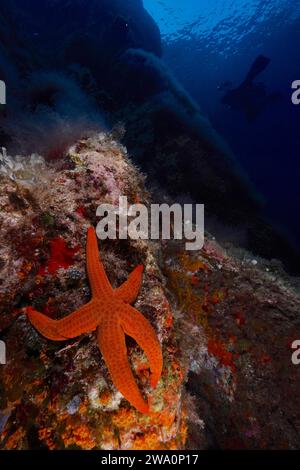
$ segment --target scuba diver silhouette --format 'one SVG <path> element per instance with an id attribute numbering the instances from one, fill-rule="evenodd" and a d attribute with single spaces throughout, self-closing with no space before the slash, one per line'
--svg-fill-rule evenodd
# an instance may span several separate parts
<path id="1" fill-rule="evenodd" d="M 265 84 L 261 82 L 257 83 L 254 82 L 255 78 L 265 70 L 271 61 L 271 59 L 260 54 L 255 60 L 250 69 L 244 81 L 236 88 L 231 89 L 231 82 L 227 81 L 222 83 L 218 88 L 221 92 L 227 90 L 221 101 L 225 105 L 227 105 L 230 109 L 241 112 L 243 113 L 248 121 L 254 121 L 263 110 L 270 104 L 278 101 L 281 97 L 281 92 L 273 92 L 268 94 Z"/>

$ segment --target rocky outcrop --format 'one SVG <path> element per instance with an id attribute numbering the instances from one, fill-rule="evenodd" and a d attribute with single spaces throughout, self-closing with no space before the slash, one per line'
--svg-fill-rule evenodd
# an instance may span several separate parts
<path id="1" fill-rule="evenodd" d="M 41 157 L 11 157 L 5 153 L 1 156 L 0 281 L 0 337 L 7 346 L 7 364 L 0 367 L 0 443 L 2 449 L 176 449 L 180 448 L 199 449 L 297 449 L 300 441 L 299 393 L 300 368 L 292 363 L 292 342 L 300 338 L 300 288 L 299 279 L 288 277 L 278 262 L 268 262 L 230 244 L 219 244 L 208 232 L 201 252 L 187 252 L 179 241 L 162 242 L 114 240 L 99 242 L 105 268 L 113 285 L 119 286 L 137 264 L 146 266 L 142 287 L 136 306 L 150 321 L 156 330 L 163 349 L 164 367 L 161 381 L 155 391 L 149 388 L 149 366 L 145 356 L 131 339 L 127 343 L 130 360 L 140 388 L 150 401 L 150 416 L 139 414 L 114 387 L 100 353 L 94 333 L 61 343 L 47 341 L 35 331 L 24 314 L 23 307 L 30 305 L 54 319 L 61 318 L 88 301 L 90 293 L 85 267 L 85 243 L 87 227 L 97 224 L 96 209 L 100 203 L 118 204 L 119 195 L 127 195 L 129 203 L 141 202 L 148 205 L 152 196 L 145 190 L 144 178 L 129 160 L 125 148 L 115 141 L 113 135 L 103 133 L 81 140 L 70 148 L 59 162 L 49 164 Z"/>
<path id="2" fill-rule="evenodd" d="M 187 195 L 200 202 L 206 202 L 209 213 L 232 223 L 243 223 L 247 211 L 247 220 L 252 219 L 259 209 L 259 203 L 224 143 L 201 113 L 198 107 L 176 80 L 161 59 L 161 47 L 159 30 L 139 1 L 106 0 L 85 2 L 78 0 L 70 7 L 69 2 L 45 2 L 42 7 L 26 4 L 26 10 L 21 0 L 16 0 L 10 7 L 3 8 L 3 29 L 0 54 L 2 64 L 1 73 L 7 84 L 8 94 L 10 98 L 2 120 L 3 144 L 16 151 L 21 146 L 25 151 L 33 146 L 35 150 L 53 158 L 61 156 L 67 145 L 88 129 L 93 130 L 106 122 L 111 126 L 122 120 L 126 127 L 125 143 L 133 157 L 153 181 L 161 185 L 174 196 Z M 22 22 L 22 31 L 12 40 L 12 28 Z"/>
<path id="3" fill-rule="evenodd" d="M 165 271 L 177 309 L 177 327 L 181 333 L 181 346 L 188 370 L 187 388 L 189 396 L 186 400 L 188 404 L 188 449 L 298 449 L 300 441 L 300 423 L 298 386 L 300 378 L 300 367 L 292 363 L 292 343 L 300 337 L 300 280 L 287 277 L 279 263 L 271 263 L 231 246 L 221 247 L 212 237 L 207 236 L 205 247 L 201 252 L 191 255 L 177 247 L 170 250 L 165 259 Z"/>
<path id="4" fill-rule="evenodd" d="M 85 335 L 73 341 L 53 342 L 46 340 L 35 331 L 21 309 L 28 304 L 54 319 L 63 317 L 89 300 L 90 292 L 85 269 L 85 244 L 87 228 L 97 223 L 96 210 L 100 203 L 118 204 L 119 195 L 126 195 L 130 203 L 139 201 L 147 204 L 149 196 L 145 190 L 143 178 L 130 162 L 123 147 L 115 142 L 111 135 L 102 134 L 80 141 L 70 149 L 58 165 L 51 165 L 36 156 L 29 158 L 2 156 L 1 181 L 0 314 L 1 339 L 6 343 L 7 364 L 0 367 L 0 448 L 5 449 L 155 449 L 182 448 L 186 434 L 184 406 L 182 400 L 183 384 L 183 371 L 178 359 L 177 333 L 173 328 L 173 313 L 166 296 L 163 277 L 157 265 L 157 247 L 145 241 L 113 241 L 101 242 L 102 259 L 111 282 L 116 286 L 123 282 L 138 263 L 145 266 L 143 286 L 136 305 L 150 321 L 156 330 L 163 349 L 164 359 L 163 375 L 156 390 L 150 389 L 148 364 L 145 356 L 133 341 L 128 341 L 129 356 L 140 388 L 150 401 L 151 415 L 142 415 L 133 408 L 114 387 L 98 348 L 95 334 Z"/>

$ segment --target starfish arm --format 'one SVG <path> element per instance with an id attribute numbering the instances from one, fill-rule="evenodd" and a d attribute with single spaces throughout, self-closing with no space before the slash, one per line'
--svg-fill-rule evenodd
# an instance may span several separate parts
<path id="1" fill-rule="evenodd" d="M 96 314 L 96 309 L 94 308 L 93 301 L 92 301 L 65 317 L 59 320 L 54 320 L 39 312 L 30 307 L 27 308 L 27 315 L 30 321 L 40 334 L 48 339 L 56 341 L 64 341 L 79 336 L 84 333 L 90 332 L 95 330 L 99 321 Z"/>
<path id="2" fill-rule="evenodd" d="M 134 269 L 134 270 L 129 276 L 127 280 L 118 288 L 114 291 L 119 300 L 129 304 L 133 303 L 136 299 L 140 290 L 142 283 L 142 276 L 144 268 L 141 264 Z"/>
<path id="3" fill-rule="evenodd" d="M 128 359 L 124 333 L 117 321 L 113 322 L 108 320 L 101 323 L 97 331 L 98 341 L 99 347 L 107 366 L 113 382 L 116 387 L 129 402 L 138 410 L 142 413 L 148 413 L 149 409 L 148 405 L 142 396 L 135 381 Z"/>
<path id="4" fill-rule="evenodd" d="M 102 263 L 99 256 L 98 244 L 95 229 L 91 227 L 88 229 L 87 238 L 87 246 L 86 250 L 87 264 L 87 270 L 93 296 L 109 297 L 113 294 L 113 289 L 108 279 L 106 274 Z"/>
<path id="5" fill-rule="evenodd" d="M 150 366 L 151 374 L 151 386 L 155 388 L 160 378 L 163 365 L 162 350 L 156 334 L 150 322 L 137 310 L 129 305 L 125 305 L 119 313 L 120 323 L 125 333 L 133 338 L 144 351 L 146 353 Z"/>

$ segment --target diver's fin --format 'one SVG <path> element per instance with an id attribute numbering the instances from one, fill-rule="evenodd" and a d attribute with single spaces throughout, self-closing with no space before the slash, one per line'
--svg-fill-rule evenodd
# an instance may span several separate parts
<path id="1" fill-rule="evenodd" d="M 255 60 L 250 69 L 246 77 L 245 82 L 251 82 L 261 73 L 265 70 L 271 61 L 271 59 L 266 57 L 262 55 L 259 55 Z"/>

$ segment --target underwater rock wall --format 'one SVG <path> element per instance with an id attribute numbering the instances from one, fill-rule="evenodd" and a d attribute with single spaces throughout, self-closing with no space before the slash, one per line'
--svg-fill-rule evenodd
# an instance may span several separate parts
<path id="1" fill-rule="evenodd" d="M 137 47 L 160 56 L 161 52 L 160 33 L 155 23 L 143 7 L 140 0 L 122 1 L 124 0 L 74 0 L 70 9 L 70 2 L 58 0 L 40 2 L 33 0 L 2 1 L 0 8 L 1 27 L 0 38 L 0 77 L 6 83 L 8 99 L 5 108 L 1 109 L 0 122 L 0 143 L 16 152 L 22 147 L 24 153 L 29 153 L 33 147 L 35 151 L 45 154 L 49 153 L 51 157 L 60 156 L 68 145 L 90 130 L 102 130 L 104 125 L 104 116 L 113 104 L 113 98 L 109 93 L 112 66 L 116 57 L 130 47 Z M 66 135 L 64 140 L 60 134 Z"/>
<path id="2" fill-rule="evenodd" d="M 24 154 L 38 152 L 50 159 L 60 159 L 70 144 L 89 131 L 98 132 L 112 127 L 121 121 L 126 129 L 124 143 L 135 161 L 148 176 L 148 183 L 158 188 L 157 194 L 169 194 L 175 200 L 190 200 L 206 204 L 207 224 L 226 238 L 228 230 L 238 239 L 238 243 L 268 258 L 277 257 L 283 260 L 289 269 L 299 272 L 300 257 L 282 234 L 277 234 L 261 216 L 263 205 L 226 144 L 214 130 L 197 105 L 168 70 L 161 57 L 161 40 L 158 27 L 143 7 L 142 1 L 100 0 L 85 1 L 77 0 L 71 4 L 66 0 L 42 2 L 17 0 L 7 1 L 1 3 L 0 64 L 0 76 L 6 81 L 8 101 L 0 116 L 0 143 L 14 153 L 18 153 L 21 147 Z"/>
<path id="3" fill-rule="evenodd" d="M 300 426 L 298 385 L 300 369 L 293 365 L 291 344 L 300 334 L 299 308 L 299 280 L 288 277 L 277 262 L 268 262 L 230 244 L 221 245 L 207 232 L 203 251 L 187 252 L 179 241 L 160 242 L 113 240 L 98 243 L 107 274 L 113 286 L 119 286 L 136 265 L 143 264 L 146 268 L 136 306 L 154 326 L 162 345 L 164 365 L 162 377 L 156 390 L 149 389 L 149 365 L 145 356 L 132 340 L 127 341 L 128 353 L 139 387 L 148 398 L 151 411 L 148 416 L 138 413 L 113 386 L 93 333 L 60 343 L 46 340 L 35 331 L 24 313 L 24 307 L 31 305 L 54 320 L 64 317 L 90 299 L 90 290 L 85 270 L 85 244 L 87 227 L 97 224 L 96 209 L 100 203 L 118 204 L 119 195 L 127 195 L 129 203 L 150 203 L 152 196 L 144 187 L 144 177 L 130 162 L 124 147 L 115 141 L 112 134 L 102 133 L 79 141 L 71 147 L 60 161 L 48 163 L 41 157 L 11 157 L 5 153 L 1 157 L 0 218 L 0 338 L 7 346 L 7 364 L 0 367 L 0 449 L 208 449 L 212 448 L 231 449 L 297 449 L 300 441 Z"/>
<path id="4" fill-rule="evenodd" d="M 178 358 L 177 332 L 173 329 L 173 313 L 165 292 L 164 279 L 157 265 L 157 246 L 143 241 L 112 241 L 100 243 L 101 256 L 109 278 L 114 286 L 119 286 L 138 263 L 145 266 L 143 285 L 136 306 L 155 327 L 163 349 L 164 365 L 162 377 L 156 390 L 150 389 L 148 364 L 145 356 L 132 340 L 128 342 L 130 360 L 140 388 L 147 395 L 151 411 L 150 415 L 142 415 L 131 406 L 114 387 L 97 345 L 95 333 L 84 335 L 74 340 L 63 342 L 48 341 L 36 332 L 25 315 L 23 307 L 30 305 L 54 319 L 60 318 L 86 303 L 91 296 L 85 269 L 85 246 L 87 229 L 91 224 L 96 225 L 96 209 L 100 203 L 118 204 L 120 195 L 126 195 L 131 204 L 138 201 L 147 204 L 150 197 L 144 188 L 144 179 L 130 162 L 123 147 L 114 141 L 111 135 L 103 133 L 77 142 L 58 164 L 50 164 L 39 158 L 39 179 L 35 178 L 37 168 L 30 159 L 5 157 L 5 165 L 0 166 L 1 190 L 0 241 L 0 338 L 5 341 L 7 352 L 7 364 L 0 367 L 0 449 L 175 449 L 184 447 L 186 433 L 185 412 L 182 400 L 184 372 Z"/>
<path id="5" fill-rule="evenodd" d="M 259 209 L 258 200 L 241 172 L 225 144 L 212 128 L 197 106 L 168 70 L 161 59 L 161 43 L 159 31 L 155 23 L 144 9 L 140 1 L 77 1 L 72 3 L 72 15 L 67 1 L 44 2 L 42 6 L 35 2 L 29 2 L 29 7 L 35 5 L 33 16 L 28 16 L 24 1 L 15 0 L 11 5 L 7 3 L 2 9 L 4 26 L 0 43 L 0 71 L 6 81 L 10 99 L 1 122 L 3 145 L 16 150 L 21 146 L 26 153 L 32 148 L 41 153 L 59 157 L 66 146 L 88 130 L 114 125 L 121 120 L 126 126 L 125 144 L 136 162 L 148 173 L 150 178 L 163 186 L 165 190 L 176 196 L 187 193 L 198 202 L 206 202 L 209 212 L 225 220 L 243 222 L 245 209 L 249 217 Z M 11 23 L 24 25 L 15 38 L 10 37 Z M 240 200 L 240 205 L 233 211 L 233 203 Z"/>
<path id="6" fill-rule="evenodd" d="M 300 441 L 300 402 L 298 390 L 300 370 L 292 361 L 293 350 L 291 346 L 294 340 L 300 337 L 300 286 L 299 279 L 288 277 L 277 262 L 270 263 L 232 246 L 226 249 L 207 233 L 204 249 L 196 253 L 189 253 L 175 244 L 164 250 L 164 273 L 167 279 L 170 296 L 176 312 L 176 327 L 179 332 L 183 363 L 187 364 L 188 374 L 186 385 L 189 396 L 185 398 L 187 405 L 188 437 L 186 447 L 191 449 L 298 449 Z"/>

